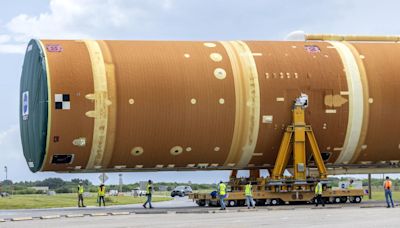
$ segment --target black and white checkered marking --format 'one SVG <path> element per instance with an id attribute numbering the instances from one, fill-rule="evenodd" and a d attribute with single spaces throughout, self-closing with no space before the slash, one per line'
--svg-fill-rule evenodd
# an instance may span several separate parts
<path id="1" fill-rule="evenodd" d="M 70 95 L 68 94 L 55 94 L 55 109 L 68 110 L 70 109 Z"/>

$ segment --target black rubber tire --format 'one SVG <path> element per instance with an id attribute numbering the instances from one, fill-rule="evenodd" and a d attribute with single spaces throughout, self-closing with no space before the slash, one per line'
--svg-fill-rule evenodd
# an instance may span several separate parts
<path id="1" fill-rule="evenodd" d="M 199 200 L 195 202 L 201 207 L 204 207 L 206 204 L 205 200 Z"/>
<path id="2" fill-rule="evenodd" d="M 347 196 L 343 196 L 339 198 L 341 199 L 341 203 L 346 203 L 348 201 L 348 197 Z"/>
<path id="3" fill-rule="evenodd" d="M 258 206 L 265 206 L 266 202 L 266 200 L 262 199 L 259 199 L 255 200 L 255 205 Z"/>
<path id="4" fill-rule="evenodd" d="M 245 204 L 245 200 L 238 200 L 237 202 L 237 206 L 244 206 Z"/>
<path id="5" fill-rule="evenodd" d="M 270 201 L 270 205 L 273 206 L 279 205 L 281 203 L 280 200 L 281 199 L 271 199 Z"/>
<path id="6" fill-rule="evenodd" d="M 352 198 L 354 199 L 350 202 L 353 203 L 361 203 L 362 199 L 362 197 L 360 196 L 356 196 Z"/>
<path id="7" fill-rule="evenodd" d="M 236 207 L 237 205 L 237 201 L 235 200 L 229 200 L 227 204 L 228 207 Z"/>
<path id="8" fill-rule="evenodd" d="M 334 197 L 332 203 L 337 204 L 342 203 L 341 197 Z"/>

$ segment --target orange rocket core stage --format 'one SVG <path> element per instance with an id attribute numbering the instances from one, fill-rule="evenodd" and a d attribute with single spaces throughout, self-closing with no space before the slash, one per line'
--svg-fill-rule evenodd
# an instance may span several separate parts
<path id="1" fill-rule="evenodd" d="M 197 42 L 175 41 L 105 41 L 83 40 L 34 40 L 28 45 L 21 82 L 21 134 L 24 152 L 28 165 L 32 171 L 84 172 L 109 171 L 236 169 L 267 168 L 273 167 L 285 128 L 291 123 L 291 107 L 295 98 L 301 93 L 308 94 L 310 102 L 306 112 L 306 122 L 311 125 L 327 167 L 388 167 L 400 161 L 400 63 L 400 45 L 394 42 L 320 41 L 293 42 L 287 41 L 217 41 Z M 311 153 L 306 158 L 311 161 Z"/>

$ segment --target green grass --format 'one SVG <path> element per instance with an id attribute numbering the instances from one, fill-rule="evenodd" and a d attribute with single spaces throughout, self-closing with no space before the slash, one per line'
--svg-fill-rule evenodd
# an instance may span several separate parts
<path id="1" fill-rule="evenodd" d="M 385 201 L 385 195 L 383 190 L 377 191 L 379 190 L 374 190 L 376 191 L 372 191 L 372 198 L 371 200 Z M 394 201 L 399 201 L 400 199 L 400 192 L 392 192 L 392 197 Z M 364 200 L 369 200 L 368 195 L 366 196 L 364 196 Z"/>
<path id="2" fill-rule="evenodd" d="M 69 207 L 77 207 L 77 194 L 58 194 L 53 196 L 43 195 L 34 195 L 16 195 L 9 197 L 0 198 L 0 209 L 21 209 L 44 208 Z M 121 196 L 107 196 L 106 199 L 107 200 L 106 205 L 118 205 L 135 204 L 144 203 L 146 199 L 145 197 Z M 98 205 L 96 202 L 97 199 L 96 194 L 93 194 L 89 197 L 85 197 L 84 202 L 86 206 L 93 206 Z M 173 199 L 170 197 L 163 197 L 153 196 L 153 202 L 167 201 Z"/>

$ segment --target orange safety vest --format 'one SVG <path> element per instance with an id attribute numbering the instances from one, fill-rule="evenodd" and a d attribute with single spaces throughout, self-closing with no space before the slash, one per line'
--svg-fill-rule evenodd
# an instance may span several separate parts
<path id="1" fill-rule="evenodd" d="M 384 189 L 386 189 L 390 190 L 392 186 L 392 182 L 390 180 L 386 180 L 384 183 Z"/>

